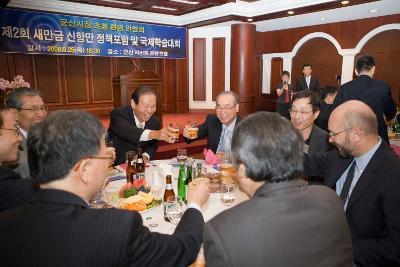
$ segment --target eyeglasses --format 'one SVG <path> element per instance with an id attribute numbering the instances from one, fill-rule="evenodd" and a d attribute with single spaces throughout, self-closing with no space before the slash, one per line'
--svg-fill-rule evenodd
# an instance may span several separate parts
<path id="1" fill-rule="evenodd" d="M 89 156 L 86 158 L 95 159 L 101 159 L 110 160 L 114 160 L 114 158 L 110 156 Z"/>
<path id="2" fill-rule="evenodd" d="M 15 135 L 18 136 L 20 135 L 20 132 L 18 128 L 0 128 L 1 129 L 3 130 L 14 131 Z"/>
<path id="3" fill-rule="evenodd" d="M 308 114 L 313 113 L 313 111 L 302 111 L 291 109 L 289 109 L 289 112 L 294 115 L 299 114 L 302 116 L 304 116 Z"/>
<path id="4" fill-rule="evenodd" d="M 43 112 L 47 112 L 48 108 L 47 106 L 43 106 L 37 107 L 38 106 L 34 106 L 30 108 L 18 108 L 18 110 L 24 110 L 34 113 L 36 113 L 40 111 Z"/>
<path id="5" fill-rule="evenodd" d="M 224 107 L 217 105 L 215 108 L 216 111 L 223 111 L 221 110 L 226 111 L 228 111 L 234 108 L 235 107 L 237 106 L 235 105 L 231 107 L 225 106 Z"/>
<path id="6" fill-rule="evenodd" d="M 330 138 L 334 137 L 339 134 L 347 131 L 353 129 L 353 127 L 352 127 L 345 129 L 336 133 L 328 129 Z"/>

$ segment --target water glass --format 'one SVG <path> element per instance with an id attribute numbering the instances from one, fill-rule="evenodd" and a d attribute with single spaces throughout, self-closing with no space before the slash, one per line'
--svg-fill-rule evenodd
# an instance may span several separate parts
<path id="1" fill-rule="evenodd" d="M 235 199 L 234 190 L 235 192 L 235 185 L 233 184 L 223 184 L 221 188 L 221 192 L 220 197 L 222 203 L 227 206 L 231 205 L 234 203 Z"/>
<path id="2" fill-rule="evenodd" d="M 177 152 L 177 161 L 180 162 L 184 162 L 184 164 L 187 160 L 187 150 L 185 149 L 178 149 Z"/>
<path id="3" fill-rule="evenodd" d="M 172 196 L 168 198 L 166 202 L 166 213 L 169 220 L 175 225 L 177 225 L 180 221 L 184 213 L 185 209 L 184 202 L 178 199 L 174 196 Z"/>

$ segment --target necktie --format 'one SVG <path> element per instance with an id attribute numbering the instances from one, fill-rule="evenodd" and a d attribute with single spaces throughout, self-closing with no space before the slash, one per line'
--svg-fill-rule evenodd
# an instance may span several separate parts
<path id="1" fill-rule="evenodd" d="M 284 103 L 289 103 L 290 101 L 289 97 L 289 93 L 288 90 L 285 90 L 286 94 L 285 92 L 285 98 Z"/>
<path id="2" fill-rule="evenodd" d="M 354 159 L 353 162 L 347 174 L 345 182 L 341 191 L 340 196 L 344 202 L 345 203 L 348 196 L 349 191 L 352 181 L 354 177 L 355 169 L 356 165 L 356 161 Z"/>
<path id="3" fill-rule="evenodd" d="M 308 76 L 306 77 L 307 89 L 310 89 L 310 77 L 312 76 Z"/>
<path id="4" fill-rule="evenodd" d="M 225 140 L 227 129 L 227 127 L 223 127 L 221 134 L 221 135 L 218 148 L 217 150 L 220 151 L 224 151 L 225 153 L 226 149 L 225 144 Z"/>

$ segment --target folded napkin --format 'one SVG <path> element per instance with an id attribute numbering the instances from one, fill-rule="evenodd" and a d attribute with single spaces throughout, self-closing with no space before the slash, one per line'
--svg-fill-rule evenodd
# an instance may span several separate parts
<path id="1" fill-rule="evenodd" d="M 207 150 L 206 147 L 203 152 L 204 157 L 205 159 L 205 163 L 209 165 L 214 165 L 220 163 L 220 158 L 214 154 L 212 150 L 210 149 Z"/>

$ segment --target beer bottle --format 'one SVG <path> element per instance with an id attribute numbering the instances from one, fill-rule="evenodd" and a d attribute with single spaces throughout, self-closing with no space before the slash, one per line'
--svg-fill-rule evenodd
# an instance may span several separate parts
<path id="1" fill-rule="evenodd" d="M 144 178 L 145 174 L 145 165 L 143 157 L 141 148 L 139 146 L 138 150 L 138 154 L 136 164 L 136 178 Z"/>
<path id="2" fill-rule="evenodd" d="M 126 165 L 127 163 L 126 173 L 127 183 L 133 183 L 134 180 L 136 176 L 136 171 L 134 157 L 135 153 L 132 151 L 126 153 Z"/>
<path id="3" fill-rule="evenodd" d="M 171 175 L 167 175 L 166 178 L 166 186 L 163 199 L 164 203 L 164 217 L 165 221 L 170 221 L 166 213 L 166 207 L 167 203 L 166 203 L 169 197 L 175 197 L 175 195 L 172 186 L 172 180 Z"/>
<path id="4" fill-rule="evenodd" d="M 185 201 L 186 199 L 186 190 L 185 179 L 186 181 L 185 165 L 182 161 L 180 164 L 180 167 L 178 179 L 178 197 L 181 201 Z"/>
<path id="5" fill-rule="evenodd" d="M 186 189 L 185 196 L 185 201 L 187 201 L 187 192 L 189 183 L 192 181 L 192 172 L 193 168 L 191 164 L 188 164 L 187 167 L 186 175 L 185 186 L 185 191 Z"/>

